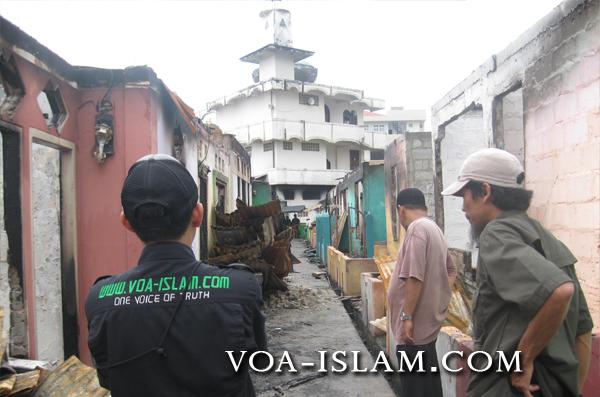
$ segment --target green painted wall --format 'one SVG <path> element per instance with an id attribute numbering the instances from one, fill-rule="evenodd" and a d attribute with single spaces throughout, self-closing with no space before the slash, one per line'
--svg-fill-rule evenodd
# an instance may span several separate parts
<path id="1" fill-rule="evenodd" d="M 371 166 L 366 168 L 363 177 L 363 209 L 365 214 L 366 230 L 366 248 L 367 250 L 366 257 L 374 257 L 374 243 L 386 241 L 385 197 L 385 175 L 383 166 Z"/>
<path id="2" fill-rule="evenodd" d="M 253 195 L 252 200 L 252 206 L 258 206 L 267 203 L 271 201 L 271 189 L 269 184 L 265 183 L 259 183 L 255 182 L 252 186 Z"/>
<path id="3" fill-rule="evenodd" d="M 356 197 L 356 183 L 351 183 L 347 190 L 348 219 L 346 229 L 349 234 L 348 237 L 348 247 L 346 247 L 347 253 L 348 251 L 352 257 L 363 257 L 362 248 L 362 242 L 358 237 L 360 232 L 357 228 L 360 215 L 357 210 L 358 209 Z M 364 199 L 364 193 L 363 195 L 363 201 Z"/>

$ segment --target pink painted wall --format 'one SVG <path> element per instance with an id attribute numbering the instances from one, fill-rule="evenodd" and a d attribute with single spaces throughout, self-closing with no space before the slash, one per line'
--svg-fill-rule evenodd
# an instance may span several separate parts
<path id="1" fill-rule="evenodd" d="M 135 265 L 143 246 L 135 235 L 128 232 L 120 225 L 119 216 L 121 210 L 120 197 L 122 184 L 129 168 L 137 159 L 147 154 L 156 152 L 156 122 L 157 100 L 150 90 L 145 88 L 124 88 L 114 89 L 112 95 L 115 128 L 114 155 L 106 160 L 103 165 L 99 165 L 91 155 L 95 140 L 94 133 L 95 102 L 104 95 L 105 88 L 85 90 L 82 95 L 81 104 L 94 101 L 83 106 L 79 112 L 79 135 L 77 141 L 77 207 L 78 229 L 78 285 L 79 309 L 78 318 L 80 331 L 79 348 L 82 360 L 89 363 L 90 355 L 87 346 L 87 326 L 84 310 L 84 304 L 87 293 L 97 278 L 103 275 L 120 273 Z"/>
<path id="2" fill-rule="evenodd" d="M 35 320 L 32 260 L 32 246 L 30 160 L 29 129 L 34 128 L 65 139 L 75 144 L 76 158 L 77 276 L 78 321 L 80 334 L 79 347 L 82 360 L 87 363 L 91 362 L 87 344 L 87 325 L 83 306 L 90 287 L 99 276 L 122 272 L 136 264 L 142 245 L 135 235 L 126 232 L 119 222 L 121 186 L 128 169 L 139 157 L 157 151 L 157 112 L 161 111 L 160 99 L 157 93 L 146 87 L 114 87 L 111 98 L 114 109 L 115 136 L 114 146 L 115 154 L 107 159 L 103 165 L 99 165 L 92 155 L 95 139 L 94 135 L 95 103 L 106 93 L 106 88 L 76 89 L 42 69 L 16 56 L 18 68 L 27 93 L 21 100 L 11 123 L 22 129 L 22 186 L 22 210 L 24 294 L 28 312 L 28 329 L 30 357 L 36 358 L 35 333 Z M 59 132 L 48 128 L 37 103 L 37 97 L 50 79 L 59 85 L 69 116 Z"/>
<path id="3" fill-rule="evenodd" d="M 62 127 L 60 136 L 65 139 L 74 142 L 77 132 L 77 120 L 72 109 L 76 109 L 79 103 L 79 92 L 72 87 L 43 70 L 18 57 L 15 57 L 24 87 L 25 93 L 16 110 L 12 122 L 21 128 L 21 185 L 22 219 L 23 251 L 23 282 L 25 303 L 27 307 L 27 320 L 30 357 L 36 357 L 35 321 L 34 290 L 32 256 L 31 192 L 30 173 L 30 166 L 31 148 L 29 142 L 30 133 L 29 129 L 34 128 L 58 136 L 56 129 L 49 129 L 38 106 L 37 97 L 49 81 L 57 83 L 63 95 L 63 99 L 66 106 L 70 111 L 68 118 Z"/>

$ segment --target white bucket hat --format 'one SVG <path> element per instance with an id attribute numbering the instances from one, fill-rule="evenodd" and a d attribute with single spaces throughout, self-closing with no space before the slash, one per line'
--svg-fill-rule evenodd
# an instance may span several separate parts
<path id="1" fill-rule="evenodd" d="M 468 156 L 463 163 L 456 181 L 442 191 L 442 195 L 455 195 L 461 191 L 467 184 L 470 181 L 486 182 L 490 184 L 503 187 L 518 188 L 524 188 L 523 184 L 524 180 L 524 170 L 519 160 L 512 154 L 504 150 L 493 148 L 488 148 L 477 151 Z"/>

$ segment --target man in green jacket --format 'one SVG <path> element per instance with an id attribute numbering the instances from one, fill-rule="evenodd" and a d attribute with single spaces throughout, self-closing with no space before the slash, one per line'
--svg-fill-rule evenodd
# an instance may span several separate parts
<path id="1" fill-rule="evenodd" d="M 542 396 L 547 397 L 578 396 L 586 378 L 591 351 L 591 332 L 593 325 L 586 301 L 575 273 L 575 258 L 568 248 L 540 224 L 526 214 L 533 192 L 524 189 L 523 185 L 525 174 L 519 160 L 508 152 L 498 149 L 483 149 L 470 155 L 463 164 L 457 180 L 441 193 L 463 197 L 463 210 L 479 243 L 479 252 L 477 270 L 477 288 L 473 304 L 473 335 L 475 351 L 482 350 L 494 357 L 494 364 L 489 371 L 482 372 L 472 371 L 468 392 L 468 396 Z M 509 373 L 497 372 L 498 351 L 502 351 L 510 359 L 516 351 L 520 351 L 521 371 Z"/>

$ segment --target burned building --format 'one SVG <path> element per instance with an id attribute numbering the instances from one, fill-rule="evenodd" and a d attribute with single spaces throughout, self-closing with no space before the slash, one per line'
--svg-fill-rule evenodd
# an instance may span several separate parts
<path id="1" fill-rule="evenodd" d="M 461 199 L 454 197 L 441 197 L 440 190 L 456 179 L 461 164 L 469 154 L 481 148 L 496 147 L 510 151 L 524 163 L 526 177 L 525 188 L 535 191 L 528 214 L 547 227 L 570 248 L 577 258 L 576 270 L 594 320 L 596 333 L 600 327 L 600 79 L 600 2 L 596 0 L 570 0 L 562 3 L 504 49 L 490 58 L 437 102 L 432 109 L 432 130 L 435 153 L 436 191 L 436 220 L 444 229 L 451 247 L 477 253 L 469 238 L 468 224 L 461 210 Z M 593 344 L 593 361 L 585 395 L 595 395 L 600 381 L 597 370 L 600 339 L 596 334 Z M 475 254 L 471 264 L 477 264 Z"/>

